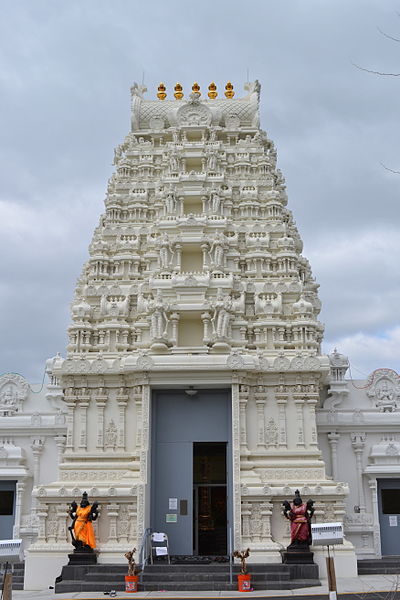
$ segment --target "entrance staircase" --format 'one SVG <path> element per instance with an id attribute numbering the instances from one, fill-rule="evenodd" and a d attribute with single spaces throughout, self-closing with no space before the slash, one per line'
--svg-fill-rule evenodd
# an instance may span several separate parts
<path id="1" fill-rule="evenodd" d="M 237 590 L 237 575 L 239 571 L 239 565 L 233 566 L 233 582 L 230 584 L 229 565 L 216 563 L 204 564 L 165 564 L 161 563 L 146 566 L 140 577 L 139 591 L 198 591 Z M 125 590 L 124 576 L 127 572 L 127 565 L 105 564 L 75 566 L 70 565 L 63 567 L 61 576 L 55 584 L 55 593 L 94 592 L 106 592 L 112 590 L 121 591 Z M 320 585 L 318 577 L 318 566 L 314 564 L 287 565 L 278 563 L 271 564 L 250 564 L 248 570 L 251 575 L 251 585 L 254 590 L 287 590 Z"/>
<path id="2" fill-rule="evenodd" d="M 357 561 L 358 573 L 359 575 L 378 574 L 400 574 L 400 556 L 396 555 L 397 556 L 386 556 L 380 559 L 361 559 Z"/>

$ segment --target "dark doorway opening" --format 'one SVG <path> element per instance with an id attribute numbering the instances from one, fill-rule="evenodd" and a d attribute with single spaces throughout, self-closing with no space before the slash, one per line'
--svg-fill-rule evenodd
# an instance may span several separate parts
<path id="1" fill-rule="evenodd" d="M 193 554 L 198 555 L 226 555 L 227 551 L 227 462 L 226 458 L 227 448 L 227 442 L 195 442 L 193 446 Z"/>

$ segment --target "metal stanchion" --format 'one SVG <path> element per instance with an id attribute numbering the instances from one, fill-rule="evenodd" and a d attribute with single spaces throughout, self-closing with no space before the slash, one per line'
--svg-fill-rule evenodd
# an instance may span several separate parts
<path id="1" fill-rule="evenodd" d="M 337 600 L 337 594 L 336 577 L 335 570 L 334 557 L 330 556 L 329 545 L 327 547 L 328 553 L 328 557 L 326 557 L 326 563 L 328 582 L 329 600 Z"/>

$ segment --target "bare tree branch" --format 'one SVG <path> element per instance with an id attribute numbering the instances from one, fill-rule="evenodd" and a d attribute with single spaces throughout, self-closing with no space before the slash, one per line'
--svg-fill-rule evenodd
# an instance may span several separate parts
<path id="1" fill-rule="evenodd" d="M 386 170 L 392 173 L 396 174 L 400 174 L 400 171 L 394 170 L 386 166 L 384 163 L 380 162 L 380 165 Z"/>
<path id="2" fill-rule="evenodd" d="M 377 30 L 378 30 L 380 34 L 389 39 L 398 42 L 400 42 L 400 39 L 390 35 L 385 32 L 378 27 L 377 26 Z"/>
<path id="3" fill-rule="evenodd" d="M 400 78 L 400 73 L 392 73 L 382 72 L 374 70 L 364 68 L 351 61 L 351 64 L 360 70 L 370 73 L 382 76 L 388 76 L 395 77 L 399 76 Z"/>

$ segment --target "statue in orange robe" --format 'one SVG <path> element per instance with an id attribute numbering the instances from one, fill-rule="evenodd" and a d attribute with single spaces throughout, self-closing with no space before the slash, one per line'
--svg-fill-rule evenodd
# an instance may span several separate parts
<path id="1" fill-rule="evenodd" d="M 70 507 L 69 514 L 73 521 L 69 529 L 71 533 L 72 543 L 75 547 L 75 551 L 93 551 L 96 545 L 95 537 L 92 522 L 98 518 L 98 503 L 89 504 L 87 492 L 84 492 L 79 507 L 75 501 L 71 503 Z"/>

